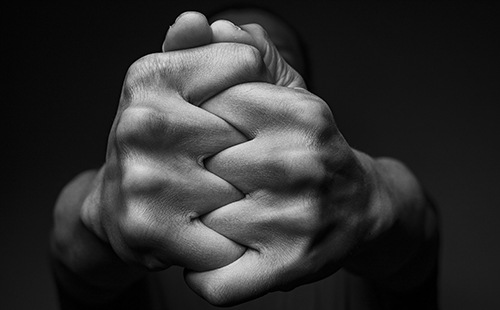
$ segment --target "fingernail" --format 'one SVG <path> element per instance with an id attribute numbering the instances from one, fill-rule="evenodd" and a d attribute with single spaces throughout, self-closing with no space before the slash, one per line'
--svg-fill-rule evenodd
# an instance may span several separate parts
<path id="1" fill-rule="evenodd" d="M 233 23 L 231 23 L 236 30 L 242 30 L 242 28 L 238 26 Z"/>
<path id="2" fill-rule="evenodd" d="M 231 25 L 237 30 L 242 30 L 242 28 L 236 25 L 232 22 L 228 20 L 221 20 Z"/>

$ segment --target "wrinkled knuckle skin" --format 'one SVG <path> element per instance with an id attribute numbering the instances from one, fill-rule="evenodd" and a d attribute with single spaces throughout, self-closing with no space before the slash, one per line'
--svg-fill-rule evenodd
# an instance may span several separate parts
<path id="1" fill-rule="evenodd" d="M 167 53 L 156 53 L 154 54 L 146 55 L 134 62 L 129 68 L 126 74 L 123 86 L 123 92 L 124 98 L 130 100 L 136 98 L 141 98 L 148 94 L 148 92 L 157 91 L 165 86 L 164 84 L 168 84 L 168 80 L 169 72 L 173 70 L 173 65 L 175 62 L 172 56 Z"/>
<path id="2" fill-rule="evenodd" d="M 140 81 L 151 76 L 154 72 L 157 66 L 153 65 L 158 62 L 158 58 L 157 54 L 151 54 L 142 57 L 135 61 L 128 69 L 125 78 L 125 87 L 131 87 L 136 84 Z"/>

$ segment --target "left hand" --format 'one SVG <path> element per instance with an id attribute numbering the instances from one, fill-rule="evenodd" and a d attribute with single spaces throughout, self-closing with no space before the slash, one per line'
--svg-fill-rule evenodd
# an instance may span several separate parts
<path id="1" fill-rule="evenodd" d="M 306 91 L 262 83 L 247 83 L 232 87 L 202 105 L 204 109 L 220 117 L 244 134 L 250 140 L 231 147 L 206 160 L 206 168 L 230 183 L 245 194 L 244 198 L 212 211 L 201 218 L 205 225 L 237 243 L 247 247 L 247 251 L 236 261 L 219 269 L 203 272 L 188 272 L 186 278 L 189 285 L 197 292 L 215 304 L 229 304 L 256 297 L 273 290 L 290 290 L 299 285 L 318 280 L 332 274 L 362 246 L 381 234 L 385 219 L 379 209 L 383 206 L 376 198 L 374 181 L 371 173 L 360 156 L 350 148 L 336 127 L 331 113 L 326 103 L 316 96 Z"/>

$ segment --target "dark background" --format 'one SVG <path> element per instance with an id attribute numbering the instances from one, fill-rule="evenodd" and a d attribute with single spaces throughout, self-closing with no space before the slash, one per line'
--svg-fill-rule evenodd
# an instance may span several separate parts
<path id="1" fill-rule="evenodd" d="M 388 155 L 401 159 L 411 167 L 438 203 L 443 219 L 441 274 L 440 285 L 443 309 L 500 309 L 500 227 L 498 223 L 500 216 L 499 114 L 500 92 L 499 5 L 492 3 L 452 2 L 440 4 L 430 2 L 336 3 L 309 0 L 281 8 L 272 1 L 264 1 L 296 25 L 309 47 L 314 79 L 314 91 L 330 104 L 340 128 L 351 145 L 374 156 Z M 98 167 L 103 162 L 107 135 L 117 106 L 122 81 L 129 64 L 143 55 L 159 51 L 164 34 L 177 15 L 186 10 L 212 11 L 215 2 L 182 0 L 143 3 L 75 3 L 59 5 L 31 2 L 3 8 L 2 47 L 2 154 L 2 204 L 0 216 L 0 309 L 56 309 L 56 295 L 48 267 L 47 250 L 52 208 L 60 188 L 81 170 Z"/>

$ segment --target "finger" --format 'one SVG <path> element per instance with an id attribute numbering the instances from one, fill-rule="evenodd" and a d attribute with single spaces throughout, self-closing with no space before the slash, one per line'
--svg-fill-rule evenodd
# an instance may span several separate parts
<path id="1" fill-rule="evenodd" d="M 273 145 L 266 143 L 261 143 L 252 140 L 247 142 L 228 148 L 206 159 L 204 163 L 207 170 L 225 180 L 240 190 L 242 193 L 247 194 L 263 188 L 275 188 L 276 185 L 282 186 L 284 177 L 280 170 L 281 166 L 281 154 L 273 154 Z M 269 145 L 271 149 L 267 148 Z"/>
<path id="2" fill-rule="evenodd" d="M 173 25 L 168 30 L 162 46 L 162 51 L 164 52 L 192 48 L 209 44 L 212 40 L 212 30 L 209 25 L 206 18 L 203 14 L 189 11 L 182 14 L 178 17 Z"/>
<path id="3" fill-rule="evenodd" d="M 331 113 L 324 101 L 304 90 L 277 86 L 265 83 L 244 83 L 228 89 L 204 103 L 201 107 L 211 113 L 220 117 L 251 139 L 268 132 L 280 132 L 297 129 L 306 132 L 321 121 L 332 118 Z"/>
<path id="4" fill-rule="evenodd" d="M 272 77 L 273 83 L 280 86 L 307 88 L 302 78 L 282 57 L 264 29 L 260 26 L 256 24 L 250 24 L 239 26 L 235 26 L 232 22 L 224 20 L 220 20 L 211 24 L 212 32 L 213 33 L 212 40 L 213 43 L 222 42 L 232 42 L 246 44 L 253 46 L 259 50 L 268 69 Z"/>
<path id="5" fill-rule="evenodd" d="M 199 105 L 207 99 L 224 90 L 238 84 L 255 81 L 268 82 L 270 79 L 259 52 L 254 48 L 247 45 L 230 43 L 222 43 L 220 44 L 208 45 L 193 49 L 148 55 L 135 62 L 128 70 L 124 85 L 123 97 L 125 106 L 131 101 L 141 102 L 160 96 L 178 96 L 195 105 Z"/>
<path id="6" fill-rule="evenodd" d="M 166 215 L 174 215 L 185 218 L 193 219 L 227 204 L 243 198 L 243 194 L 226 181 L 193 162 L 181 159 L 174 162 L 171 158 L 160 163 L 156 162 L 150 163 L 141 158 L 133 157 L 123 162 L 122 183 L 121 188 L 128 198 L 123 204 L 124 212 L 130 212 L 135 213 L 135 209 L 140 209 L 142 213 L 159 214 L 161 221 L 172 221 Z M 176 225 L 173 221 L 171 227 Z"/>
<path id="7" fill-rule="evenodd" d="M 134 228 L 146 234 L 151 233 L 144 229 L 148 227 L 156 230 L 149 236 L 132 236 L 125 235 L 126 239 L 112 238 L 116 253 L 125 261 L 136 264 L 138 263 L 152 270 L 161 270 L 173 265 L 181 266 L 199 271 L 212 270 L 231 263 L 240 257 L 246 248 L 240 245 L 206 226 L 197 219 L 188 221 L 182 217 L 170 215 L 170 220 L 159 223 L 154 222 L 158 220 L 158 216 L 148 216 L 142 212 L 134 214 L 133 221 L 128 221 L 126 225 L 120 225 L 124 234 L 134 232 Z"/>
<path id="8" fill-rule="evenodd" d="M 206 111 L 174 97 L 170 99 L 160 98 L 156 101 L 151 100 L 140 107 L 129 108 L 123 111 L 116 127 L 111 133 L 115 135 L 119 150 L 118 154 L 122 162 L 124 190 L 133 193 L 143 193 L 147 195 L 148 191 L 159 188 L 179 188 L 180 192 L 192 189 L 193 193 L 185 193 L 175 198 L 166 199 L 165 195 L 176 191 L 166 191 L 160 200 L 164 203 L 175 201 L 182 206 L 181 212 L 195 212 L 202 214 L 229 203 L 226 199 L 235 196 L 228 193 L 234 192 L 237 196 L 234 200 L 240 198 L 241 193 L 229 183 L 206 170 L 204 166 L 203 159 L 230 147 L 246 141 L 245 137 L 222 119 Z M 177 201 L 183 197 L 188 197 L 188 201 L 184 203 Z M 185 185 L 178 184 L 185 179 Z M 167 112 L 161 111 L 166 107 Z M 205 197 L 211 197 L 208 201 Z"/>
<path id="9" fill-rule="evenodd" d="M 167 32 L 167 34 L 162 46 L 163 52 L 185 49 L 202 46 L 211 43 L 230 42 L 246 44 L 253 46 L 259 50 L 267 67 L 271 74 L 273 83 L 282 86 L 307 88 L 301 76 L 290 66 L 286 62 L 270 39 L 265 30 L 257 24 L 250 24 L 239 27 L 226 20 L 217 21 L 209 25 L 206 18 L 203 14 L 196 12 L 185 12 L 179 16 Z"/>
<path id="10" fill-rule="evenodd" d="M 240 256 L 244 250 L 242 246 L 207 227 L 198 219 L 199 215 L 207 211 L 240 199 L 242 195 L 225 181 L 208 172 L 200 167 L 187 169 L 188 173 L 181 173 L 170 165 L 168 167 L 148 166 L 139 159 L 140 164 L 124 163 L 123 191 L 127 193 L 127 199 L 123 201 L 122 213 L 111 212 L 104 215 L 117 219 L 116 225 L 103 227 L 118 255 L 126 261 L 141 264 L 153 270 L 163 269 L 173 264 L 187 267 L 196 270 L 208 270 L 229 264 Z M 102 206 L 107 199 L 100 199 L 98 194 L 89 205 Z M 90 217 L 93 210 L 85 210 Z"/>
<path id="11" fill-rule="evenodd" d="M 148 100 L 139 105 L 125 109 L 119 117 L 116 127 L 112 132 L 123 152 L 140 151 L 144 154 L 159 153 L 163 154 L 163 158 L 169 157 L 177 159 L 183 156 L 194 164 L 202 165 L 203 159 L 230 147 L 246 141 L 246 137 L 222 119 L 177 97 L 161 97 L 154 99 Z M 156 160 L 162 160 L 159 156 Z"/>
<path id="12" fill-rule="evenodd" d="M 297 138 L 299 134 L 292 133 L 280 136 L 278 140 L 271 137 L 258 138 L 229 148 L 220 152 L 205 160 L 205 166 L 209 171 L 225 180 L 240 190 L 244 194 L 252 193 L 263 189 L 277 193 L 301 193 L 319 185 L 326 176 L 323 168 L 322 155 L 317 151 L 298 143 Z"/>
<path id="13" fill-rule="evenodd" d="M 121 189 L 128 196 L 123 207 L 125 215 L 121 231 L 127 232 L 142 231 L 141 235 L 130 232 L 125 245 L 119 240 L 114 240 L 116 244 L 123 244 L 118 251 L 122 257 L 131 257 L 152 269 L 160 269 L 172 264 L 180 265 L 196 270 L 214 269 L 227 264 L 238 258 L 244 250 L 241 246 L 203 225 L 197 218 L 201 215 L 242 198 L 242 194 L 231 184 L 205 169 L 199 159 L 241 142 L 244 137 L 218 117 L 185 102 L 172 103 L 175 99 L 164 102 L 148 101 L 147 107 L 125 109 L 115 132 L 122 150 L 122 184 Z M 172 105 L 167 114 L 158 112 L 160 105 Z M 149 232 L 155 237 L 149 238 L 142 237 Z M 148 159 L 141 155 L 145 152 L 151 155 Z"/>
<path id="14" fill-rule="evenodd" d="M 319 280 L 323 277 L 315 272 L 326 263 L 329 257 L 317 256 L 322 251 L 312 251 L 310 247 L 318 241 L 310 238 L 317 230 L 318 213 L 304 212 L 304 208 L 309 208 L 309 200 L 303 195 L 291 196 L 287 199 L 281 199 L 284 196 L 268 195 L 264 192 L 259 192 L 211 212 L 201 219 L 210 228 L 247 247 L 246 251 L 239 259 L 228 265 L 217 269 L 204 272 L 195 272 L 188 270 L 185 274 L 186 281 L 193 290 L 211 303 L 220 306 L 227 306 L 253 299 L 275 290 L 290 290 L 301 284 Z M 339 264 L 330 264 L 329 269 L 333 271 L 339 268 Z M 329 253 L 333 250 L 329 247 Z"/>
<path id="15" fill-rule="evenodd" d="M 267 190 L 260 190 L 252 193 L 239 200 L 235 201 L 204 215 L 200 219 L 206 226 L 218 232 L 228 238 L 240 244 L 260 252 L 270 250 L 277 251 L 281 248 L 297 248 L 301 240 L 311 229 L 311 223 L 315 216 L 304 212 L 308 205 L 303 196 L 290 194 L 285 197 Z"/>
<path id="16" fill-rule="evenodd" d="M 333 117 L 328 107 L 323 101 L 307 92 L 263 83 L 246 83 L 227 90 L 205 102 L 201 107 L 225 120 L 251 140 L 228 148 L 206 159 L 205 164 L 208 170 L 226 180 L 246 194 L 262 188 L 275 191 L 290 189 L 296 191 L 318 185 L 325 176 L 322 167 L 324 157 L 317 147 L 317 143 L 332 132 Z"/>
<path id="17" fill-rule="evenodd" d="M 181 227 L 174 229 L 165 229 L 161 235 L 161 240 L 153 240 L 149 239 L 141 242 L 140 246 L 143 250 L 148 244 L 152 252 L 145 251 L 142 259 L 146 266 L 154 266 L 150 262 L 158 262 L 156 270 L 165 269 L 165 266 L 174 265 L 181 266 L 193 270 L 200 271 L 213 270 L 230 264 L 242 256 L 246 249 L 245 247 L 240 245 L 206 226 L 197 219 L 195 219 Z M 172 234 L 177 236 L 173 241 Z"/>
<path id="18" fill-rule="evenodd" d="M 262 296 L 268 292 L 269 288 L 273 286 L 273 279 L 270 275 L 269 267 L 265 265 L 257 251 L 251 250 L 247 250 L 240 258 L 231 264 L 215 270 L 203 272 L 197 272 L 187 269 L 185 271 L 185 280 L 188 285 L 193 291 L 213 305 L 220 306 L 229 306 Z M 240 279 L 236 282 L 236 276 Z"/>
<path id="19" fill-rule="evenodd" d="M 218 269 L 202 272 L 195 272 L 191 270 L 185 270 L 185 281 L 191 289 L 210 303 L 217 306 L 229 306 L 241 303 L 264 295 L 270 292 L 282 289 L 287 289 L 292 282 L 290 274 L 287 274 L 289 262 L 281 259 L 268 253 L 248 249 L 237 261 Z M 298 278 L 302 276 L 299 271 L 297 273 Z"/>
<path id="20" fill-rule="evenodd" d="M 148 165 L 141 160 L 136 160 L 141 163 L 130 163 L 133 159 L 124 163 L 122 188 L 127 198 L 123 203 L 122 214 L 109 214 L 118 219 L 119 227 L 105 227 L 118 254 L 124 259 L 138 262 L 152 269 L 163 269 L 173 264 L 187 267 L 196 270 L 210 270 L 230 263 L 242 255 L 244 248 L 233 241 L 204 225 L 199 219 L 199 215 L 208 212 L 221 206 L 241 199 L 242 195 L 228 183 L 200 167 L 184 167 L 184 172 L 180 171 L 175 165 L 169 164 L 160 167 Z M 116 230 L 120 233 L 110 233 L 110 230 Z"/>

